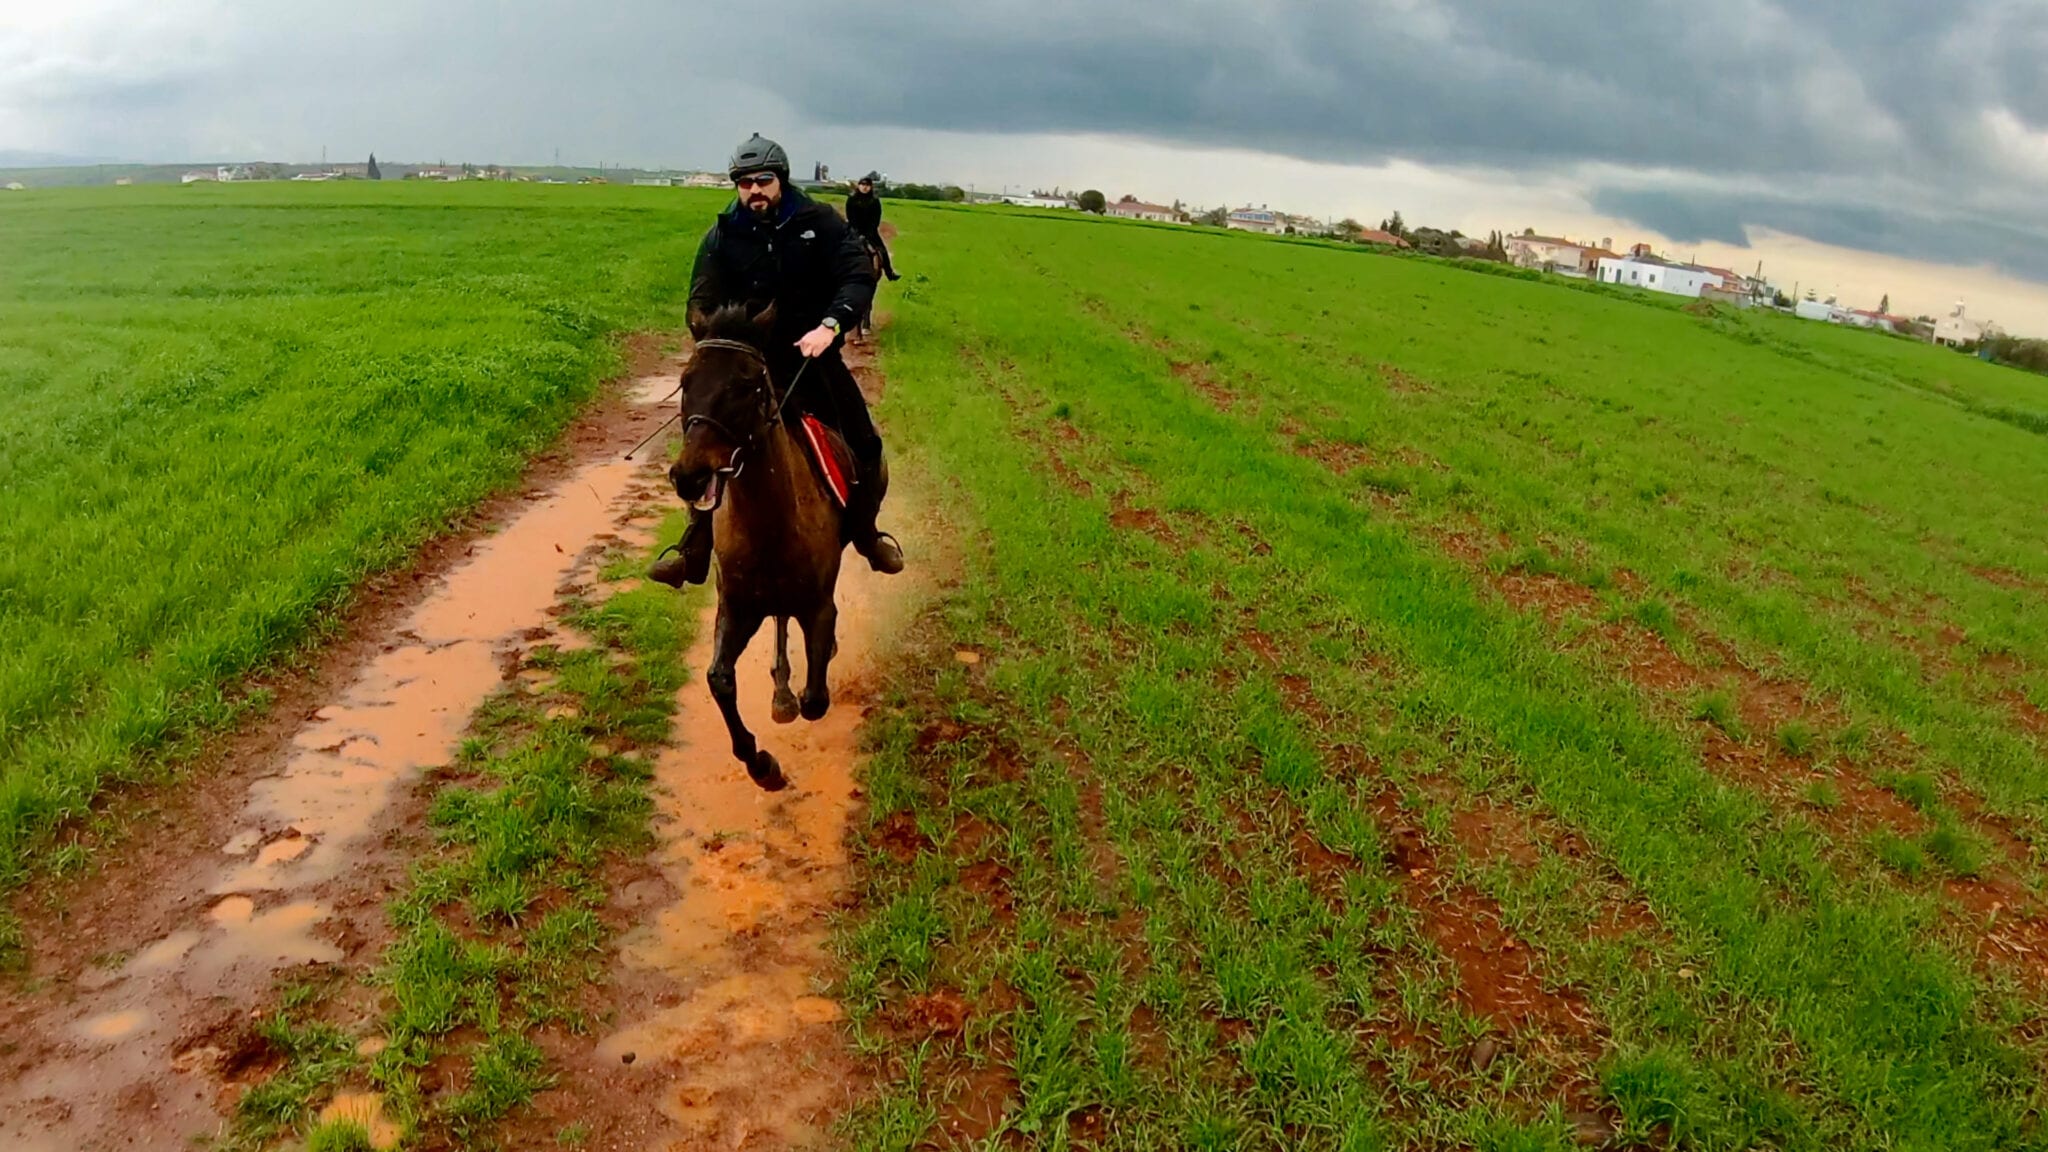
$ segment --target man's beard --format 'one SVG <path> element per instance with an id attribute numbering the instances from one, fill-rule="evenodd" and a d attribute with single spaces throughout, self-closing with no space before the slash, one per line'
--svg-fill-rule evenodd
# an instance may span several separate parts
<path id="1" fill-rule="evenodd" d="M 772 205 L 767 197 L 763 196 L 750 197 L 746 202 L 746 206 L 756 217 L 766 217 L 772 210 Z"/>

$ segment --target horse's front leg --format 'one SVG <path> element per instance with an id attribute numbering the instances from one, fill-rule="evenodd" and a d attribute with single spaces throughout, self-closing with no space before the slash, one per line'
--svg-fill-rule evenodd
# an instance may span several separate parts
<path id="1" fill-rule="evenodd" d="M 788 655 L 788 616 L 776 616 L 775 621 L 775 658 L 773 669 L 774 694 L 772 704 L 772 718 L 776 724 L 787 724 L 793 722 L 799 714 L 799 704 L 790 687 L 791 667 Z"/>
<path id="2" fill-rule="evenodd" d="M 751 778 L 765 790 L 777 791 L 787 784 L 774 757 L 757 746 L 754 736 L 746 727 L 739 713 L 737 695 L 736 662 L 762 624 L 763 616 L 756 614 L 736 615 L 721 596 L 714 627 L 713 658 L 706 675 L 707 683 L 728 727 L 734 756 L 745 765 Z"/>
<path id="3" fill-rule="evenodd" d="M 807 662 L 807 681 L 801 704 L 801 714 L 807 720 L 815 721 L 825 716 L 831 706 L 828 679 L 829 664 L 836 652 L 836 605 L 829 596 L 809 617 L 802 620 Z"/>

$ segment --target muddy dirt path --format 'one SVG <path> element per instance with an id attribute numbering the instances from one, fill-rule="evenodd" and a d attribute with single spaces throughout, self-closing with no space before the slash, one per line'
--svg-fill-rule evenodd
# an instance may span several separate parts
<path id="1" fill-rule="evenodd" d="M 420 818 L 406 803 L 420 770 L 452 755 L 473 713 L 534 643 L 555 641 L 551 609 L 605 545 L 649 518 L 648 499 L 663 488 L 658 451 L 626 463 L 619 454 L 671 409 L 658 402 L 678 366 L 642 362 L 651 372 L 572 431 L 564 442 L 577 461 L 542 489 L 529 489 L 496 533 L 477 539 L 371 647 L 323 704 L 307 713 L 271 763 L 256 771 L 190 780 L 193 790 L 242 789 L 188 808 L 205 826 L 183 830 L 184 852 L 161 853 L 149 842 L 130 842 L 109 856 L 105 879 L 70 894 L 28 982 L 0 995 L 0 1148 L 30 1152 L 109 1148 L 177 1148 L 218 1128 L 249 1079 L 262 1072 L 234 1039 L 280 979 L 308 965 L 372 963 L 385 936 L 383 900 L 403 874 L 402 832 Z M 374 998 L 364 994 L 363 1015 L 374 1013 Z"/>
<path id="2" fill-rule="evenodd" d="M 764 1151 L 826 1144 L 831 1123 L 851 1106 L 858 1089 L 837 1003 L 824 994 L 834 965 L 827 951 L 829 917 L 848 900 L 850 875 L 846 839 L 857 799 L 858 737 L 891 638 L 935 589 L 943 534 L 921 512 L 915 489 L 899 482 L 883 518 L 913 562 L 904 575 L 878 577 L 849 549 L 838 588 L 840 652 L 831 667 L 832 709 L 822 721 L 778 726 L 770 722 L 772 628 L 765 627 L 738 667 L 741 713 L 792 781 L 784 793 L 762 793 L 731 756 L 724 723 L 700 676 L 709 663 L 713 604 L 706 600 L 696 642 L 685 660 L 694 679 L 679 692 L 674 742 L 656 762 L 657 846 L 640 878 L 615 895 L 634 924 L 622 935 L 612 986 L 611 1029 L 556 1057 L 569 1070 L 561 1086 L 538 1099 L 530 1130 L 536 1135 L 578 1122 L 594 1148 Z M 881 387 L 861 349 L 848 355 L 872 400 Z M 792 660 L 801 665 L 800 631 L 792 629 Z"/>
<path id="3" fill-rule="evenodd" d="M 683 691 L 679 743 L 658 762 L 660 871 L 678 896 L 622 941 L 622 965 L 629 974 L 657 973 L 672 983 L 674 991 L 641 1008 L 596 1047 L 600 1061 L 632 1061 L 653 1091 L 645 1094 L 677 1128 L 670 1148 L 783 1148 L 815 1143 L 851 1101 L 851 1070 L 839 1032 L 840 1007 L 821 993 L 829 915 L 847 891 L 846 825 L 855 795 L 856 734 L 874 685 L 876 645 L 906 604 L 909 582 L 875 575 L 851 564 L 840 584 L 840 654 L 833 666 L 834 708 L 820 722 L 768 728 L 761 741 L 780 757 L 793 788 L 775 796 L 755 789 L 730 754 L 723 721 L 700 681 Z M 770 700 L 770 645 L 757 643 L 739 665 L 743 714 L 766 719 Z M 700 670 L 710 661 L 708 612 L 689 666 Z M 926 543 L 907 534 L 907 549 Z"/>

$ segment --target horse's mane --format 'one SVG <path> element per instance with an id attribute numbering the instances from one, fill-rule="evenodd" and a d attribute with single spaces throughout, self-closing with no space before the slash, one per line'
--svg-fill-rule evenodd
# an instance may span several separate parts
<path id="1" fill-rule="evenodd" d="M 700 339 L 720 339 L 737 341 L 763 350 L 768 336 L 754 321 L 755 312 L 742 301 L 720 306 L 705 319 Z"/>

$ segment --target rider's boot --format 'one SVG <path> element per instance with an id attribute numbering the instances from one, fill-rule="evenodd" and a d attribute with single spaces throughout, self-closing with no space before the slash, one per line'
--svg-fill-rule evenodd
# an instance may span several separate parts
<path id="1" fill-rule="evenodd" d="M 885 456 L 878 456 L 876 461 L 862 469 L 864 474 L 853 489 L 845 512 L 847 537 L 857 552 L 867 559 L 874 571 L 886 574 L 900 573 L 906 566 L 902 548 L 892 535 L 878 530 L 876 524 L 880 507 L 888 487 L 888 466 Z"/>
<path id="2" fill-rule="evenodd" d="M 649 579 L 679 590 L 687 584 L 703 584 L 707 578 L 713 550 L 712 512 L 692 509 L 688 527 L 679 542 L 665 549 L 649 571 Z"/>

